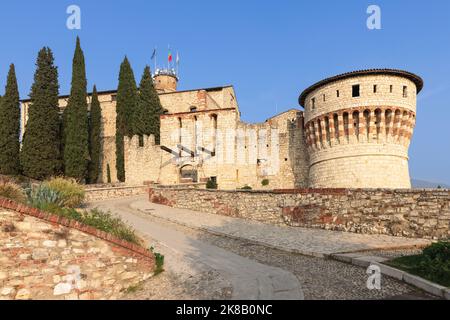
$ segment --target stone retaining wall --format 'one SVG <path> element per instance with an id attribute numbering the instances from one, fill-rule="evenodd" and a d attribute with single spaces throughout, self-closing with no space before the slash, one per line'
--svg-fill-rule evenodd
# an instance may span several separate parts
<path id="1" fill-rule="evenodd" d="M 411 190 L 405 189 L 399 190 L 377 189 L 307 189 L 260 191 L 229 191 L 163 188 L 150 188 L 150 201 L 161 204 L 200 211 L 248 219 L 274 224 L 307 227 L 372 234 L 384 234 L 398 236 L 439 239 L 446 239 L 450 237 L 450 190 Z"/>
<path id="2" fill-rule="evenodd" d="M 116 238 L 104 232 L 68 219 L 63 218 L 21 205 L 5 199 L 0 200 L 0 300 L 19 299 L 19 300 L 34 299 L 120 299 L 127 289 L 152 276 L 155 264 L 153 254 L 144 248 Z"/>
<path id="3" fill-rule="evenodd" d="M 85 201 L 89 202 L 106 200 L 114 198 L 119 198 L 123 197 L 134 196 L 146 194 L 148 186 L 138 186 L 118 186 L 110 187 L 90 188 L 86 188 Z"/>

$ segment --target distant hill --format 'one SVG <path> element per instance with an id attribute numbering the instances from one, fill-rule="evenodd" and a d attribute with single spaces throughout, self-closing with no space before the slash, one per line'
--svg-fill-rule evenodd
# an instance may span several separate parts
<path id="1" fill-rule="evenodd" d="M 432 182 L 428 181 L 415 179 L 411 179 L 412 187 L 415 188 L 424 188 L 429 189 L 427 188 L 433 189 L 431 188 L 436 188 L 439 186 L 446 189 L 450 189 L 450 185 L 445 184 L 441 183 Z"/>

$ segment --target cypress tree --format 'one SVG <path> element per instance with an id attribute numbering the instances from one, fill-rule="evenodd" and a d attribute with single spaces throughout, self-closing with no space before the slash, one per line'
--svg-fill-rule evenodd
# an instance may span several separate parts
<path id="1" fill-rule="evenodd" d="M 80 45 L 80 40 L 77 36 L 75 52 L 73 60 L 72 81 L 71 92 L 69 97 L 67 106 L 64 112 L 64 150 L 63 154 L 64 160 L 64 167 L 65 175 L 76 179 L 81 182 L 86 178 L 89 159 L 88 140 L 88 122 L 87 85 L 84 55 Z"/>
<path id="2" fill-rule="evenodd" d="M 4 96 L 0 101 L 0 173 L 7 175 L 14 175 L 18 174 L 20 165 L 19 160 L 19 155 L 20 145 L 19 141 L 20 129 L 20 109 L 19 94 L 14 65 L 11 63 L 8 75 Z"/>
<path id="3" fill-rule="evenodd" d="M 124 151 L 123 139 L 126 136 L 132 137 L 133 133 L 133 127 L 132 123 L 133 119 L 133 113 L 136 109 L 137 97 L 137 91 L 135 79 L 133 71 L 126 56 L 120 67 L 118 90 L 117 91 L 116 120 L 116 159 L 117 179 L 123 183 L 125 180 Z"/>
<path id="4" fill-rule="evenodd" d="M 61 167 L 60 146 L 61 141 L 60 132 L 60 119 L 58 101 L 58 95 L 59 89 L 57 68 L 54 64 L 54 60 L 52 52 L 49 48 L 45 47 L 39 51 L 36 65 L 37 67 L 34 77 L 34 82 L 30 93 L 31 103 L 29 109 L 28 121 L 23 139 L 22 149 L 20 153 L 20 162 L 24 175 L 36 179 L 44 179 L 58 174 Z"/>
<path id="5" fill-rule="evenodd" d="M 100 160 L 101 146 L 101 110 L 96 87 L 94 84 L 91 102 L 89 122 L 89 148 L 90 160 L 88 170 L 88 181 L 91 183 L 96 183 L 98 179 L 99 175 Z"/>
<path id="6" fill-rule="evenodd" d="M 159 97 L 154 87 L 150 69 L 147 65 L 144 70 L 140 84 L 138 98 L 137 107 L 134 114 L 133 129 L 133 133 L 140 136 L 153 134 L 155 137 L 156 144 L 159 144 L 160 138 L 160 115 L 164 112 L 160 102 Z"/>

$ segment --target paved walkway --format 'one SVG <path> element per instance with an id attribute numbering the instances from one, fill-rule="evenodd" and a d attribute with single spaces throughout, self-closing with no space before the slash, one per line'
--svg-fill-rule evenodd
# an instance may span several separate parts
<path id="1" fill-rule="evenodd" d="M 188 236 L 180 232 L 149 221 L 149 216 L 137 210 L 156 209 L 150 204 L 146 204 L 145 197 L 136 197 L 96 202 L 94 206 L 110 211 L 118 215 L 139 232 L 156 240 L 175 251 L 185 259 L 191 261 L 190 265 L 194 265 L 199 269 L 204 270 L 205 266 L 218 271 L 223 276 L 231 281 L 233 288 L 233 299 L 253 299 L 257 300 L 276 299 L 292 299 L 296 300 L 305 299 L 297 277 L 290 272 L 276 267 L 265 265 L 223 249 L 203 242 Z M 161 215 L 168 210 L 164 207 L 157 207 Z"/>
<path id="2" fill-rule="evenodd" d="M 195 211 L 164 206 L 148 202 L 147 196 L 141 196 L 129 201 L 130 205 L 133 209 L 189 227 L 201 229 L 215 234 L 248 240 L 258 244 L 290 252 L 319 257 L 327 256 L 338 253 L 345 253 L 381 249 L 393 249 L 408 248 L 416 246 L 422 247 L 428 245 L 431 241 L 423 239 L 414 239 L 384 235 L 370 235 L 362 234 L 295 227 L 270 225 L 258 222 Z"/>

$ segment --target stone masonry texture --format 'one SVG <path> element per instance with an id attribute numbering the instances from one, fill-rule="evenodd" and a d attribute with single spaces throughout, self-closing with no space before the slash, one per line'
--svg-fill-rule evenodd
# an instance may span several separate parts
<path id="1" fill-rule="evenodd" d="M 364 189 L 300 189 L 265 191 L 223 191 L 185 188 L 164 187 L 160 186 L 149 190 L 150 202 L 181 208 L 259 221 L 270 224 L 306 227 L 370 234 L 382 234 L 415 238 L 446 239 L 450 237 L 450 190 Z"/>
<path id="2" fill-rule="evenodd" d="M 85 300 L 96 299 L 120 299 L 129 288 L 152 276 L 154 268 L 154 256 L 145 249 L 115 238 L 105 233 L 69 220 L 41 212 L 35 209 L 16 204 L 4 199 L 0 199 L 0 300 L 16 299 L 20 300 L 37 299 L 81 299 Z"/>

